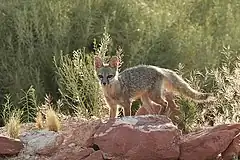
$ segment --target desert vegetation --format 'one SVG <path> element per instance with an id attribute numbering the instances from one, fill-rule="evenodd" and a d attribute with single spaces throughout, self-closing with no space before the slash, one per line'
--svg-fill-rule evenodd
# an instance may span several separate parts
<path id="1" fill-rule="evenodd" d="M 181 1 L 165 0 L 160 1 L 152 0 L 78 0 L 37 0 L 33 1 L 21 0 L 2 0 L 0 7 L 0 74 L 0 103 L 1 125 L 5 125 L 16 134 L 19 130 L 9 125 L 37 121 L 39 129 L 42 125 L 40 111 L 47 104 L 47 120 L 54 119 L 56 126 L 52 128 L 50 122 L 48 127 L 56 130 L 60 129 L 59 122 L 56 117 L 61 114 L 76 116 L 82 116 L 88 118 L 95 116 L 101 117 L 105 112 L 100 89 L 93 69 L 93 57 L 95 53 L 99 52 L 108 56 L 113 55 L 121 48 L 123 64 L 120 70 L 139 64 L 150 64 L 175 70 L 187 80 L 193 88 L 206 92 L 213 92 L 218 99 L 215 103 L 207 104 L 198 104 L 181 97 L 177 98 L 177 103 L 180 107 L 182 112 L 180 119 L 185 125 L 185 129 L 190 131 L 197 127 L 205 124 L 210 125 L 222 123 L 233 123 L 239 121 L 240 105 L 240 61 L 239 56 L 240 18 L 239 1 L 235 0 L 229 1 L 218 1 L 185 0 Z M 133 109 L 133 113 L 137 110 L 139 103 L 135 102 Z"/>

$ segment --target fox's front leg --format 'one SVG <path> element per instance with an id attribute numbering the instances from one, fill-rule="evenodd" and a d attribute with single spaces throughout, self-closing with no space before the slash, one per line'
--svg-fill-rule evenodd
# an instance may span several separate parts
<path id="1" fill-rule="evenodd" d="M 110 99 L 112 98 L 105 97 L 105 99 L 108 105 L 109 109 L 109 114 L 110 118 L 116 118 L 118 114 L 118 110 L 117 105 L 114 100 Z"/>
<path id="2" fill-rule="evenodd" d="M 118 115 L 118 110 L 117 105 L 109 105 L 110 110 L 109 111 L 110 118 L 116 118 Z"/>

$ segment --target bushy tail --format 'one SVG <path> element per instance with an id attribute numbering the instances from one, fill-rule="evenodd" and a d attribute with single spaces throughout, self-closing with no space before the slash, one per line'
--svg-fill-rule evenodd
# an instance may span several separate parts
<path id="1" fill-rule="evenodd" d="M 168 82 L 169 80 L 174 89 L 188 97 L 194 99 L 192 100 L 203 101 L 211 101 L 215 99 L 211 93 L 203 93 L 196 90 L 190 87 L 190 85 L 182 78 L 174 72 L 170 70 L 166 69 L 165 69 L 161 71 L 163 72 L 162 73 L 166 78 Z"/>

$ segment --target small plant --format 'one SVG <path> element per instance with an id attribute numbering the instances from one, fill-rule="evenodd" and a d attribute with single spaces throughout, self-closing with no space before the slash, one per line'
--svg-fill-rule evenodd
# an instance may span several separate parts
<path id="1" fill-rule="evenodd" d="M 41 112 L 39 111 L 38 113 L 37 111 L 37 115 L 35 119 L 36 127 L 36 128 L 41 129 L 45 128 L 44 127 L 44 123 L 43 125 L 44 121 L 43 123 L 43 117 Z"/>
<path id="2" fill-rule="evenodd" d="M 10 136 L 10 137 L 15 139 L 18 138 L 20 131 L 21 122 L 21 118 L 22 112 L 19 110 L 17 110 L 13 112 L 10 116 L 7 122 L 6 127 L 8 136 Z"/>
<path id="3" fill-rule="evenodd" d="M 60 128 L 60 123 L 59 118 L 56 112 L 53 108 L 53 99 L 51 95 L 45 95 L 45 103 L 38 107 L 38 110 L 35 120 L 36 129 L 37 128 L 39 129 L 48 128 L 48 130 L 58 132 Z"/>
<path id="4" fill-rule="evenodd" d="M 14 109 L 14 107 L 11 101 L 11 96 L 8 94 L 6 94 L 4 98 L 5 99 L 5 103 L 3 104 L 3 108 L 1 113 L 1 117 L 3 120 L 5 126 L 8 121 L 10 117 L 10 115 Z"/>
<path id="5" fill-rule="evenodd" d="M 60 129 L 60 122 L 56 113 L 55 110 L 53 110 L 50 106 L 48 110 L 47 108 L 46 115 L 46 127 L 47 127 L 49 131 L 53 131 L 58 132 Z"/>
<path id="6" fill-rule="evenodd" d="M 23 122 L 28 122 L 26 123 L 33 122 L 34 120 L 35 115 L 36 117 L 37 109 L 37 99 L 35 94 L 35 90 L 33 86 L 31 85 L 27 91 L 22 90 L 23 94 L 23 95 L 20 100 L 18 104 L 21 106 L 23 112 L 23 116 L 22 118 Z"/>
<path id="7" fill-rule="evenodd" d="M 11 101 L 11 97 L 8 93 L 6 96 L 5 94 L 5 103 L 3 105 L 3 109 L 1 113 L 1 118 L 3 119 L 5 127 L 6 127 L 7 133 L 9 137 L 14 138 L 18 138 L 20 132 L 21 118 L 21 117 L 23 113 L 20 109 L 13 109 L 16 108 L 12 103 Z"/>

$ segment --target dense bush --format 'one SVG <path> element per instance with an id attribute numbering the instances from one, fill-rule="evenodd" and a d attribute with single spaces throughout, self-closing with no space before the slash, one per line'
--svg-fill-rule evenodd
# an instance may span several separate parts
<path id="1" fill-rule="evenodd" d="M 123 69 L 140 63 L 151 64 L 177 70 L 179 63 L 184 65 L 183 77 L 192 78 L 191 73 L 197 70 L 205 73 L 205 68 L 216 70 L 223 67 L 223 64 L 230 64 L 239 55 L 240 19 L 239 1 L 235 0 L 229 1 L 212 0 L 206 1 L 196 0 L 192 1 L 186 0 L 181 1 L 169 0 L 158 1 L 154 0 L 77 0 L 2 0 L 0 6 L 0 74 L 0 98 L 3 109 L 6 103 L 3 95 L 10 94 L 13 108 L 24 108 L 27 121 L 33 120 L 27 114 L 30 107 L 32 116 L 35 116 L 36 108 L 43 102 L 45 94 L 51 94 L 54 100 L 63 99 L 65 104 L 61 106 L 63 110 L 68 110 L 69 104 L 78 100 L 79 106 L 87 109 L 96 107 L 98 101 L 95 96 L 98 89 L 94 87 L 95 83 L 92 76 L 91 64 L 93 47 L 92 43 L 95 38 L 99 45 L 105 28 L 111 36 L 112 42 L 108 51 L 110 55 L 115 54 L 115 49 L 120 45 L 124 52 L 124 59 Z M 200 77 L 195 74 L 194 83 L 205 91 L 216 91 L 216 82 L 212 79 L 203 82 L 204 76 Z M 80 59 L 84 57 L 83 68 L 74 69 L 74 52 Z M 227 52 L 232 59 L 228 59 L 220 53 L 225 46 L 232 46 Z M 70 77 L 69 71 L 74 73 L 74 77 Z M 30 95 L 30 103 L 25 102 Z M 225 76 L 221 70 L 219 70 L 221 76 Z M 85 54 L 79 56 L 79 51 Z M 225 100 L 221 105 L 226 105 Z M 74 109 L 79 108 L 74 105 Z"/>

